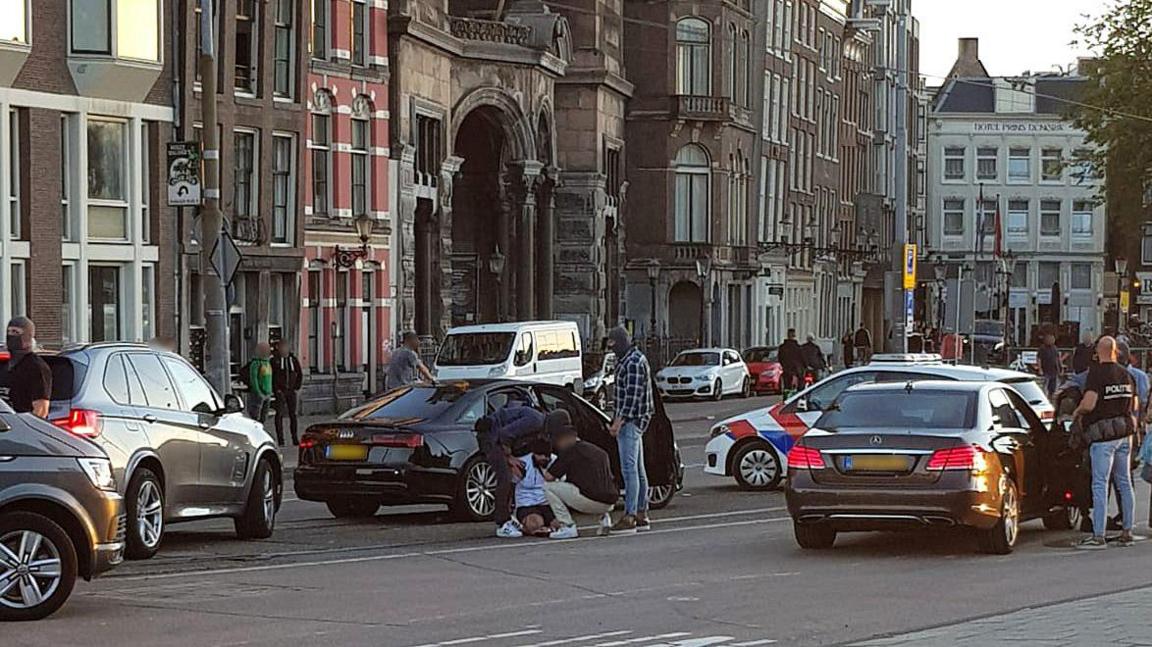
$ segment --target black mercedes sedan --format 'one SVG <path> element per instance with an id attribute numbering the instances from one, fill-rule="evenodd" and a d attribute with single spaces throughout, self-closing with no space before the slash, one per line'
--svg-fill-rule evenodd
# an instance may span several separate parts
<path id="1" fill-rule="evenodd" d="M 974 528 L 983 552 L 1003 554 L 1013 551 L 1021 522 L 1039 517 L 1051 529 L 1071 529 L 1079 513 L 1071 501 L 1075 459 L 1067 449 L 1066 435 L 1043 425 L 1029 404 L 1010 386 L 993 382 L 908 382 L 856 386 L 845 391 L 789 451 L 786 498 L 797 544 L 806 549 L 832 547 L 838 532 L 940 527 Z"/>
<path id="2" fill-rule="evenodd" d="M 607 431 L 612 420 L 596 407 L 564 387 L 507 380 L 479 380 L 409 386 L 395 389 L 341 415 L 337 420 L 310 426 L 299 442 L 299 463 L 294 475 L 295 492 L 301 500 L 324 502 L 335 517 L 366 517 L 374 515 L 381 505 L 446 504 L 455 515 L 466 520 L 488 520 L 494 512 L 496 477 L 479 449 L 473 427 L 478 419 L 503 406 L 513 392 L 519 392 L 543 412 L 566 408 L 583 439 L 604 448 L 612 458 L 614 473 L 620 474 L 616 441 Z M 657 397 L 657 413 L 644 436 L 645 463 L 650 484 L 651 508 L 665 507 L 681 484 L 683 470 L 670 423 Z"/>

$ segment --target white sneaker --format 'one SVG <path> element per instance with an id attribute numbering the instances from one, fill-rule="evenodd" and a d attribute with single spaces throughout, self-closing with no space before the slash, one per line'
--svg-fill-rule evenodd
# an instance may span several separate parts
<path id="1" fill-rule="evenodd" d="M 610 534 L 613 523 L 612 518 L 610 513 L 604 513 L 601 518 L 598 531 L 598 535 L 603 536 Z"/>
<path id="2" fill-rule="evenodd" d="M 523 533 L 519 525 L 514 520 L 510 520 L 503 525 L 498 527 L 495 535 L 500 538 L 519 538 L 523 537 Z"/>
<path id="3" fill-rule="evenodd" d="M 549 534 L 549 539 L 573 539 L 579 537 L 578 528 L 574 525 L 566 525 L 553 530 Z"/>

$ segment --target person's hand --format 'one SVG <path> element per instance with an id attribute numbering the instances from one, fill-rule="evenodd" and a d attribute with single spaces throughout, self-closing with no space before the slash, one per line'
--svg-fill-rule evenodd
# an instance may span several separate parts
<path id="1" fill-rule="evenodd" d="M 609 432 L 612 437 L 617 437 L 622 426 L 622 420 L 617 417 L 609 428 Z"/>

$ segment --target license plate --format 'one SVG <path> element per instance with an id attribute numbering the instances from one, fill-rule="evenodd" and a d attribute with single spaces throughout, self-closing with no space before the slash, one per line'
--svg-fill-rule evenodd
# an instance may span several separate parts
<path id="1" fill-rule="evenodd" d="M 906 471 L 908 467 L 908 460 L 906 456 L 892 455 L 858 455 L 845 457 L 844 462 L 845 470 L 850 471 L 900 472 Z"/>
<path id="2" fill-rule="evenodd" d="M 368 447 L 364 445 L 329 445 L 326 449 L 325 455 L 329 460 L 350 461 L 362 461 L 366 459 L 368 454 Z"/>

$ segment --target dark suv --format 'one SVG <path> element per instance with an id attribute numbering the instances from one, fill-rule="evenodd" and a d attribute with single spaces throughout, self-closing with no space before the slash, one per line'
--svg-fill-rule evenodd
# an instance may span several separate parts
<path id="1" fill-rule="evenodd" d="M 109 460 L 95 443 L 73 436 L 28 414 L 15 414 L 8 405 L 0 401 L 0 620 L 34 620 L 46 617 L 61 607 L 70 595 L 77 576 L 89 579 L 119 563 L 123 558 L 125 519 Z"/>
<path id="2" fill-rule="evenodd" d="M 80 346 L 42 355 L 53 372 L 53 391 L 49 418 L 60 427 L 94 440 L 109 454 L 128 518 L 126 556 L 133 559 L 149 558 L 159 549 L 166 524 L 216 517 L 233 518 L 240 538 L 266 538 L 271 536 L 282 493 L 281 458 L 264 426 L 242 415 L 240 400 L 233 395 L 221 397 L 183 357 L 138 344 L 107 343 Z"/>

